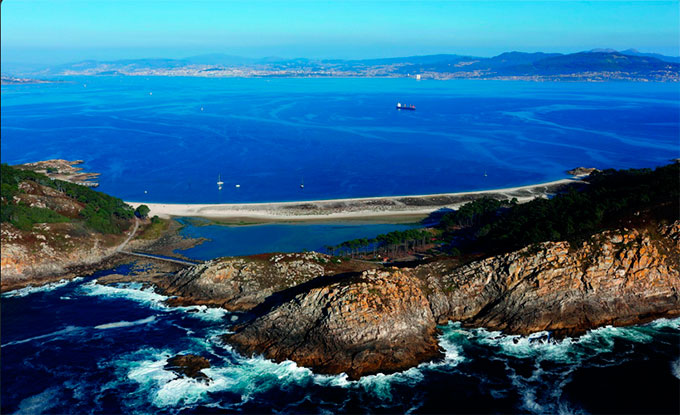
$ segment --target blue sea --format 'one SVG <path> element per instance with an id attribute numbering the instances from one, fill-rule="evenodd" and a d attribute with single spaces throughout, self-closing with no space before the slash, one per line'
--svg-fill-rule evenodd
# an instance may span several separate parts
<path id="1" fill-rule="evenodd" d="M 633 83 L 539 83 L 476 81 L 417 81 L 401 79 L 235 79 L 84 77 L 64 79 L 60 84 L 2 85 L 1 161 L 13 164 L 54 158 L 83 159 L 85 170 L 102 173 L 100 190 L 130 201 L 199 203 L 255 202 L 450 192 L 523 185 L 566 177 L 565 170 L 580 166 L 604 168 L 654 167 L 680 156 L 680 84 Z M 167 307 L 163 296 L 139 284 L 99 285 L 96 280 L 107 274 L 131 272 L 129 264 L 76 279 L 5 293 L 1 299 L 1 413 L 150 413 L 173 414 L 214 413 L 528 413 L 545 414 L 620 413 L 680 413 L 680 319 L 663 319 L 644 325 L 621 328 L 604 327 L 573 338 L 546 340 L 546 336 L 514 336 L 450 323 L 439 328 L 444 359 L 394 374 L 369 376 L 353 382 L 343 375 L 324 376 L 291 362 L 275 363 L 259 357 L 242 357 L 219 339 L 240 320 L 240 314 L 202 307 Z M 210 239 L 181 253 L 195 260 L 272 251 L 320 250 L 326 245 L 415 226 L 406 224 L 332 224 L 224 226 L 184 219 L 183 235 Z M 210 358 L 209 383 L 180 377 L 163 368 L 168 358 L 180 353 L 195 353 Z M 418 106 L 415 112 L 395 111 L 396 101 Z M 226 185 L 220 192 L 215 185 L 219 174 Z"/>
<path id="2" fill-rule="evenodd" d="M 514 186 L 565 178 L 565 170 L 580 166 L 603 168 L 653 167 L 680 156 L 680 85 L 672 83 L 588 83 L 473 81 L 417 81 L 409 79 L 226 79 L 147 77 L 79 77 L 63 79 L 63 83 L 2 86 L 1 161 L 13 164 L 54 158 L 83 159 L 85 170 L 102 173 L 100 190 L 130 201 L 196 203 L 261 202 L 451 192 Z M 416 105 L 417 111 L 396 111 L 396 102 Z M 220 192 L 216 185 L 219 174 L 226 185 Z"/>
<path id="3" fill-rule="evenodd" d="M 261 357 L 242 357 L 219 339 L 239 320 L 239 314 L 202 306 L 171 308 L 162 303 L 167 298 L 137 284 L 98 285 L 96 279 L 108 273 L 124 273 L 130 271 L 124 266 L 70 282 L 55 283 L 48 287 L 21 290 L 2 295 L 2 413 L 102 414 L 284 413 L 522 413 L 553 414 L 612 413 L 678 413 L 680 409 L 680 320 L 658 320 L 650 324 L 623 328 L 603 327 L 579 337 L 548 341 L 543 338 L 506 335 L 482 329 L 468 329 L 453 322 L 441 327 L 440 343 L 446 358 L 394 374 L 368 376 L 353 382 L 343 375 L 322 376 L 292 362 L 274 363 Z M 164 368 L 168 358 L 180 353 L 195 353 L 210 359 L 212 367 L 203 371 L 212 379 L 208 383 L 178 376 Z"/>

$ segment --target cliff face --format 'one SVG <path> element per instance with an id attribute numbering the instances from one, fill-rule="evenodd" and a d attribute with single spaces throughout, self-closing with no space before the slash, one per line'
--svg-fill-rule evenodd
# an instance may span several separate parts
<path id="1" fill-rule="evenodd" d="M 69 267 L 94 264 L 113 254 L 117 245 L 124 240 L 126 235 L 104 235 L 90 232 L 83 229 L 78 224 L 64 223 L 38 224 L 29 232 L 19 230 L 7 223 L 2 223 L 0 227 L 2 288 L 2 292 L 32 284 L 37 284 L 62 277 Z"/>
<path id="2" fill-rule="evenodd" d="M 241 326 L 227 340 L 245 354 L 260 353 L 276 360 L 290 359 L 325 373 L 347 372 L 352 379 L 367 374 L 400 370 L 438 355 L 435 337 L 436 324 L 454 320 L 469 325 L 523 334 L 544 330 L 565 334 L 580 332 L 605 324 L 633 324 L 659 317 L 680 315 L 680 221 L 655 231 L 622 230 L 602 233 L 574 248 L 568 242 L 549 242 L 457 267 L 453 261 L 438 261 L 411 269 L 373 270 L 358 274 L 312 279 L 304 286 L 283 290 L 272 304 L 259 306 L 255 318 Z"/>
<path id="3" fill-rule="evenodd" d="M 467 324 L 523 334 L 544 330 L 572 333 L 607 324 L 625 325 L 651 318 L 678 314 L 680 310 L 680 279 L 678 270 L 680 225 L 676 223 L 657 232 L 629 230 L 602 233 L 574 248 L 567 242 L 550 242 L 451 269 L 444 264 L 436 263 L 420 267 L 414 270 L 426 285 L 433 312 L 440 324 L 449 320 L 462 321 Z"/>
<path id="4" fill-rule="evenodd" d="M 97 232 L 89 228 L 80 215 L 88 204 L 57 189 L 31 180 L 23 180 L 16 183 L 16 191 L 2 194 L 2 211 L 10 213 L 3 216 L 3 221 L 0 225 L 0 271 L 2 275 L 1 291 L 5 291 L 23 287 L 27 285 L 38 284 L 65 277 L 70 267 L 91 265 L 99 262 L 115 253 L 116 248 L 127 239 L 128 233 L 110 234 Z M 50 223 L 31 223 L 22 227 L 11 222 L 13 215 L 22 216 L 11 211 L 18 208 L 46 211 L 62 216 L 62 221 L 54 221 Z M 13 174 L 14 169 L 5 170 L 3 165 L 3 177 Z M 128 218 L 126 225 L 130 226 L 133 220 Z M 3 181 L 3 189 L 8 184 Z M 41 220 L 51 220 L 45 216 Z M 45 176 L 44 180 L 49 181 Z M 129 232 L 134 228 L 130 227 Z"/>
<path id="5" fill-rule="evenodd" d="M 397 270 L 385 271 L 369 270 L 359 275 L 307 291 L 272 309 L 231 336 L 228 340 L 245 354 L 262 353 L 267 357 L 280 361 L 290 359 L 304 366 L 310 366 L 322 373 L 347 373 L 350 378 L 383 371 L 397 371 L 411 367 L 424 360 L 433 358 L 439 355 L 435 332 L 435 321 L 426 298 L 419 287 L 419 281 L 408 274 Z"/>

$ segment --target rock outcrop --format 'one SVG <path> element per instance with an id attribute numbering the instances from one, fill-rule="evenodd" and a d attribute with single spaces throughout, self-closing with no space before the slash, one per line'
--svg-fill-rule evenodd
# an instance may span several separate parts
<path id="1" fill-rule="evenodd" d="M 582 332 L 605 324 L 622 325 L 640 323 L 654 318 L 680 316 L 680 222 L 654 230 L 628 230 L 603 232 L 575 247 L 566 242 L 546 242 L 517 251 L 458 266 L 454 260 L 440 260 L 411 269 L 372 270 L 361 273 L 311 279 L 304 284 L 281 291 L 274 302 L 265 301 L 254 310 L 256 317 L 238 327 L 226 340 L 245 354 L 257 353 L 279 361 L 290 359 L 323 373 L 346 373 L 352 378 L 379 372 L 388 373 L 406 368 L 439 355 L 435 339 L 436 325 L 452 320 L 468 325 L 522 334 L 546 330 L 565 335 Z"/>
<path id="2" fill-rule="evenodd" d="M 419 281 L 406 273 L 394 269 L 385 271 L 371 270 L 346 279 L 338 279 L 330 284 L 307 291 L 274 308 L 229 337 L 228 341 L 245 354 L 259 353 L 278 361 L 290 359 L 304 366 L 309 366 L 322 373 L 347 373 L 349 377 L 354 379 L 367 374 L 403 370 L 440 354 L 436 339 L 435 321 L 426 298 L 420 289 Z"/>
<path id="3" fill-rule="evenodd" d="M 373 265 L 350 261 L 341 261 L 319 253 L 308 252 L 306 253 L 274 254 L 257 255 L 248 257 L 231 257 L 212 260 L 198 266 L 184 270 L 164 281 L 159 281 L 158 284 L 165 294 L 177 296 L 169 302 L 174 305 L 187 304 L 200 304 L 220 306 L 232 311 L 242 311 L 249 310 L 262 303 L 274 293 L 299 285 L 318 277 L 340 273 L 361 271 Z"/>
<path id="4" fill-rule="evenodd" d="M 425 265 L 413 271 L 425 282 L 434 314 L 440 324 L 453 319 L 472 326 L 480 326 L 521 334 L 547 330 L 569 334 L 608 324 L 620 325 L 633 324 L 649 319 L 680 314 L 680 280 L 678 262 L 680 251 L 677 243 L 680 225 L 676 223 L 656 232 L 629 230 L 603 232 L 574 248 L 567 242 L 548 242 L 455 268 L 439 263 Z"/>
<path id="5" fill-rule="evenodd" d="M 185 376 L 200 380 L 209 381 L 210 379 L 207 375 L 202 372 L 202 369 L 209 368 L 211 367 L 209 360 L 201 356 L 190 354 L 181 355 L 181 354 L 168 359 L 167 363 L 163 369 L 171 370 L 180 376 Z"/>
<path id="6" fill-rule="evenodd" d="M 7 223 L 2 223 L 0 227 L 2 288 L 3 292 L 32 284 L 37 285 L 56 279 L 64 278 L 70 267 L 91 265 L 98 263 L 114 254 L 117 247 L 127 235 L 108 235 L 90 232 L 84 229 L 78 224 L 64 223 L 36 224 L 30 232 L 20 230 Z"/>

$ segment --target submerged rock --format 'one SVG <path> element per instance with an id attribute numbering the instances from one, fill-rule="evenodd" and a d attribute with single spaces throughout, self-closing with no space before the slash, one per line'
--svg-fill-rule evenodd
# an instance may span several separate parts
<path id="1" fill-rule="evenodd" d="M 169 359 L 164 369 L 173 371 L 180 376 L 187 376 L 196 379 L 209 381 L 211 379 L 200 370 L 212 367 L 211 366 L 209 360 L 201 356 L 190 354 L 184 355 L 177 355 Z"/>

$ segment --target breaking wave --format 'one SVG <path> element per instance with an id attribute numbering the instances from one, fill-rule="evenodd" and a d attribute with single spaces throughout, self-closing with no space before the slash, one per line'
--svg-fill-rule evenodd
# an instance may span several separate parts
<path id="1" fill-rule="evenodd" d="M 156 316 L 150 316 L 150 317 L 134 321 L 121 321 L 117 322 L 98 325 L 93 328 L 97 329 L 101 329 L 99 330 L 107 329 L 120 328 L 124 328 L 138 325 L 142 325 L 150 323 L 156 320 Z"/>
<path id="2" fill-rule="evenodd" d="M 29 286 L 19 289 L 6 292 L 1 295 L 3 297 L 24 297 L 35 293 L 51 291 L 58 288 L 62 287 L 74 282 L 80 281 L 84 278 L 80 277 L 77 277 L 72 279 L 61 279 L 58 281 L 34 287 L 29 285 Z"/>

